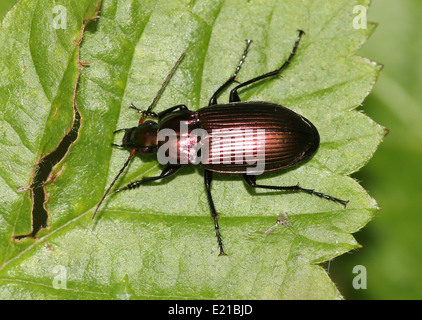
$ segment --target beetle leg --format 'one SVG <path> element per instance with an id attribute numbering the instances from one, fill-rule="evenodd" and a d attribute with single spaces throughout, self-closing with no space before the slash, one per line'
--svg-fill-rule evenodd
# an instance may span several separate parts
<path id="1" fill-rule="evenodd" d="M 135 110 L 139 113 L 141 113 L 144 118 L 148 116 L 148 117 L 152 117 L 156 118 L 159 116 L 154 112 L 148 111 L 144 111 L 135 106 L 132 102 L 129 106 L 129 108 L 131 108 Z"/>
<path id="2" fill-rule="evenodd" d="M 232 76 L 232 77 L 227 80 L 223 85 L 221 85 L 213 95 L 210 100 L 208 106 L 213 105 L 214 105 L 218 104 L 217 100 L 217 96 L 226 88 L 233 82 L 235 81 L 235 77 Z"/>
<path id="3" fill-rule="evenodd" d="M 218 255 L 226 255 L 226 254 L 223 249 L 223 245 L 218 222 L 217 212 L 216 212 L 210 189 L 211 189 L 212 176 L 213 172 L 208 170 L 205 170 L 204 179 L 205 184 L 209 203 L 211 211 L 211 214 L 214 221 L 214 223 L 216 234 L 218 244 L 220 249 L 220 254 Z"/>
<path id="4" fill-rule="evenodd" d="M 209 102 L 209 106 L 212 105 L 216 105 L 217 103 L 217 96 L 232 83 L 237 81 L 236 77 L 241 68 L 241 67 L 244 62 L 250 45 L 252 41 L 250 40 L 246 40 L 246 47 L 240 60 L 233 74 L 223 85 L 219 87 L 215 93 L 214 93 Z"/>
<path id="5" fill-rule="evenodd" d="M 188 110 L 187 106 L 182 104 L 169 108 L 157 114 L 155 112 L 147 111 L 149 110 L 144 111 L 131 104 L 129 107 L 136 110 L 140 113 L 142 114 L 139 125 L 140 123 L 141 125 L 146 117 L 151 117 L 160 119 L 169 113 L 177 109 L 184 110 Z M 115 131 L 116 132 L 118 132 L 120 130 L 126 130 L 124 129 L 120 129 Z"/>
<path id="6" fill-rule="evenodd" d="M 166 115 L 172 112 L 177 109 L 182 110 L 188 110 L 187 106 L 182 104 L 172 107 L 167 109 L 159 113 L 158 114 L 158 118 L 160 119 L 164 117 Z"/>
<path id="7" fill-rule="evenodd" d="M 259 188 L 276 190 L 289 191 L 301 191 L 324 198 L 328 200 L 334 201 L 339 203 L 346 207 L 346 206 L 349 201 L 342 200 L 322 193 L 314 191 L 313 189 L 307 189 L 303 188 L 298 185 L 292 186 L 276 186 L 262 185 L 256 184 L 256 176 L 244 174 L 243 177 L 247 184 L 252 187 L 255 188 Z"/>
<path id="8" fill-rule="evenodd" d="M 159 176 L 149 177 L 143 177 L 141 180 L 130 183 L 125 187 L 118 189 L 115 190 L 115 193 L 125 190 L 129 189 L 133 189 L 138 187 L 142 184 L 149 182 L 155 181 L 160 179 L 168 177 L 174 174 L 180 167 L 181 166 L 171 165 L 167 165 L 163 170 Z"/>
<path id="9" fill-rule="evenodd" d="M 299 34 L 295 43 L 293 49 L 288 58 L 280 68 L 257 77 L 240 84 L 231 90 L 230 94 L 230 98 L 229 101 L 232 102 L 237 102 L 241 101 L 239 96 L 237 92 L 237 90 L 243 87 L 258 81 L 271 77 L 279 75 L 281 71 L 288 67 L 288 66 L 295 55 L 300 41 L 302 36 L 305 32 L 301 30 L 299 30 Z"/>

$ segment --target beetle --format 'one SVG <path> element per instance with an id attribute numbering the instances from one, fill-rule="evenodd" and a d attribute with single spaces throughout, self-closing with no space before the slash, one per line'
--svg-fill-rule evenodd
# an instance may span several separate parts
<path id="1" fill-rule="evenodd" d="M 255 177 L 260 173 L 288 168 L 298 164 L 311 157 L 319 147 L 320 137 L 317 129 L 309 120 L 285 107 L 274 103 L 259 101 L 242 101 L 237 93 L 239 89 L 265 79 L 277 76 L 289 66 L 296 53 L 304 32 L 298 29 L 299 33 L 289 56 L 280 68 L 236 85 L 230 92 L 229 103 L 220 104 L 216 101 L 220 93 L 237 81 L 237 76 L 246 57 L 251 41 L 247 40 L 244 52 L 233 74 L 211 97 L 208 106 L 195 111 L 189 110 L 186 105 L 177 105 L 157 113 L 151 110 L 186 53 L 183 53 L 174 65 L 148 109 L 140 110 L 131 103 L 130 107 L 137 110 L 141 115 L 138 125 L 132 128 L 118 129 L 113 133 L 125 131 L 121 145 L 112 145 L 130 149 L 130 155 L 110 185 L 97 206 L 92 218 L 94 218 L 100 206 L 137 151 L 142 154 L 159 154 L 161 148 L 167 145 L 166 156 L 170 160 L 158 176 L 146 177 L 115 190 L 115 193 L 136 188 L 148 182 L 166 178 L 176 173 L 185 164 L 198 164 L 198 151 L 200 155 L 200 164 L 204 169 L 204 181 L 220 253 L 220 255 L 225 255 L 217 214 L 211 192 L 211 185 L 214 172 L 226 174 L 242 174 L 244 180 L 250 187 L 286 191 L 301 191 L 334 201 L 346 206 L 348 202 L 298 185 L 290 186 L 275 186 L 258 184 Z M 166 130 L 175 132 L 174 139 L 160 139 L 160 133 Z M 249 151 L 254 162 L 238 156 Z M 192 135 L 194 131 L 199 129 L 205 131 L 205 135 Z M 259 160 L 263 163 L 264 169 L 257 170 Z M 182 135 L 182 124 L 189 134 Z M 221 138 L 228 138 L 225 144 L 221 144 Z M 261 136 L 255 133 L 261 129 Z M 208 148 L 200 148 L 206 144 Z"/>

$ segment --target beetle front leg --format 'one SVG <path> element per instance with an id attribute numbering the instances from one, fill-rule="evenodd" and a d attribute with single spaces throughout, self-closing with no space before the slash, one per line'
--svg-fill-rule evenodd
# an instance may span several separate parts
<path id="1" fill-rule="evenodd" d="M 312 189 L 307 189 L 303 188 L 298 185 L 292 186 L 278 186 L 262 185 L 256 184 L 256 176 L 244 174 L 243 177 L 246 183 L 250 186 L 254 188 L 259 188 L 276 190 L 287 191 L 301 191 L 324 198 L 328 200 L 334 201 L 339 203 L 346 207 L 346 206 L 349 201 L 342 200 L 322 193 L 315 191 Z"/>
<path id="2" fill-rule="evenodd" d="M 142 110 L 138 108 L 132 103 L 129 107 L 138 111 L 138 113 L 141 113 L 143 118 L 148 117 L 146 116 L 151 117 L 161 119 L 161 118 L 177 109 L 182 110 L 188 110 L 187 106 L 183 104 L 177 105 L 162 111 L 157 114 L 157 113 L 146 110 Z"/>
<path id="3" fill-rule="evenodd" d="M 218 217 L 214 204 L 211 193 L 211 188 L 212 176 L 213 172 L 208 170 L 205 170 L 204 176 L 204 180 L 211 212 L 212 217 L 214 221 L 214 223 L 216 234 L 218 244 L 220 249 L 220 254 L 218 255 L 226 255 L 225 251 L 224 253 L 223 245 L 218 222 Z"/>
<path id="4" fill-rule="evenodd" d="M 150 182 L 165 178 L 170 176 L 177 172 L 177 170 L 181 167 L 179 166 L 171 165 L 167 165 L 163 170 L 159 176 L 149 177 L 143 177 L 141 180 L 130 183 L 125 187 L 118 189 L 115 190 L 115 193 L 120 192 L 124 190 L 136 188 L 143 184 L 147 182 Z"/>
<path id="5" fill-rule="evenodd" d="M 159 119 L 163 118 L 166 115 L 172 112 L 177 109 L 182 110 L 188 110 L 187 106 L 182 104 L 180 104 L 167 109 L 157 114 Z"/>
<path id="6" fill-rule="evenodd" d="M 137 111 L 143 115 L 141 116 L 147 117 L 145 116 L 157 118 L 159 116 L 156 113 L 148 111 L 144 111 L 137 107 L 132 103 L 131 103 L 129 107 L 130 108 L 131 108 Z"/>

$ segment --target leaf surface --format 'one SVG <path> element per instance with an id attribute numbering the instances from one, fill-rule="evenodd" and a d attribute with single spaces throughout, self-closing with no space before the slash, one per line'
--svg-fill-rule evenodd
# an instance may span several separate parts
<path id="1" fill-rule="evenodd" d="M 349 177 L 369 160 L 384 136 L 384 129 L 356 109 L 371 90 L 381 66 L 355 54 L 375 28 L 370 23 L 367 29 L 353 29 L 354 5 L 368 6 L 368 1 L 302 1 L 229 1 L 103 1 L 99 19 L 88 24 L 81 46 L 81 60 L 91 64 L 82 71 L 78 86 L 77 103 L 82 118 L 78 139 L 54 171 L 57 176 L 47 187 L 48 229 L 42 230 L 36 240 L 11 241 L 12 236 L 31 232 L 31 200 L 28 192 L 17 192 L 16 188 L 30 185 L 35 164 L 41 156 L 53 150 L 71 126 L 73 119 L 72 101 L 78 66 L 76 45 L 83 19 L 92 15 L 96 1 L 64 2 L 67 9 L 67 30 L 57 30 L 51 27 L 52 5 L 46 2 L 25 0 L 18 3 L 3 22 L 0 37 L 5 49 L 0 53 L 0 97 L 2 130 L 0 234 L 0 296 L 4 298 L 140 298 L 239 299 L 342 298 L 341 294 L 319 263 L 360 247 L 352 235 L 372 219 L 377 209 L 376 203 L 356 181 Z M 302 186 L 351 201 L 346 209 L 338 204 L 303 193 L 285 193 L 250 190 L 238 176 L 215 175 L 212 188 L 227 256 L 220 258 L 203 182 L 203 170 L 199 167 L 185 167 L 176 177 L 107 198 L 95 222 L 90 221 L 96 204 L 127 158 L 128 152 L 109 146 L 122 137 L 113 135 L 113 130 L 136 126 L 139 115 L 128 107 L 132 102 L 141 109 L 147 108 L 174 63 L 184 50 L 187 54 L 160 99 L 155 112 L 182 103 L 194 110 L 206 106 L 211 95 L 233 72 L 243 51 L 245 38 L 254 40 L 238 78 L 243 81 L 277 68 L 290 54 L 299 28 L 306 32 L 291 66 L 280 77 L 240 91 L 242 100 L 268 101 L 289 107 L 313 122 L 321 136 L 321 147 L 312 159 L 301 166 L 258 177 L 261 184 Z M 135 157 L 117 186 L 148 176 L 157 175 L 162 168 L 153 157 Z M 66 270 L 66 290 L 56 290 L 60 270 Z M 287 225 L 273 227 L 280 214 L 288 221 Z M 228 91 L 219 98 L 220 103 L 228 100 Z"/>

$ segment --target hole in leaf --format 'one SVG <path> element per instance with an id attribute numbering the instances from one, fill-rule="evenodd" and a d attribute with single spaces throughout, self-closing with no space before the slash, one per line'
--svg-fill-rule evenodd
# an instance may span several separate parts
<path id="1" fill-rule="evenodd" d="M 75 108 L 75 113 L 74 122 L 71 129 L 63 138 L 56 149 L 52 152 L 41 158 L 36 167 L 32 185 L 30 186 L 33 203 L 32 210 L 32 231 L 28 234 L 15 236 L 14 240 L 21 240 L 30 237 L 35 238 L 41 229 L 48 227 L 48 213 L 44 205 L 46 198 L 45 184 L 51 181 L 51 176 L 53 169 L 65 156 L 71 145 L 75 142 L 78 137 L 80 125 L 80 112 Z"/>

